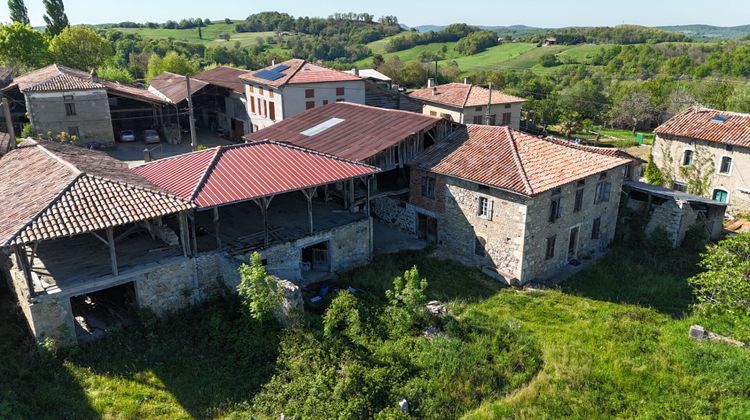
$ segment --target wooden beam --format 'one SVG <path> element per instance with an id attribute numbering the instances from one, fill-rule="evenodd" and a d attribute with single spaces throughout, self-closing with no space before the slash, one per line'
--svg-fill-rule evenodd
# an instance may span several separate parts
<path id="1" fill-rule="evenodd" d="M 116 242 L 127 236 L 139 227 L 139 225 L 137 224 L 126 230 L 126 231 L 114 238 L 115 242 Z"/>
<path id="2" fill-rule="evenodd" d="M 112 269 L 112 273 L 115 277 L 119 275 L 116 252 L 114 236 L 112 227 L 106 229 L 107 240 L 109 245 L 110 257 Z"/>
<path id="3" fill-rule="evenodd" d="M 89 232 L 90 234 L 106 245 L 109 246 L 109 242 L 98 234 L 92 231 L 93 232 Z"/>
<path id="4" fill-rule="evenodd" d="M 366 176 L 366 198 L 365 211 L 367 216 L 370 216 L 371 208 L 370 210 L 371 192 L 370 182 L 372 178 L 372 176 L 368 176 L 367 178 Z"/>
<path id="5" fill-rule="evenodd" d="M 38 241 L 33 243 L 32 252 L 30 259 L 29 260 L 29 264 L 30 268 L 33 268 L 34 263 L 37 253 L 39 243 Z"/>
<path id="6" fill-rule="evenodd" d="M 14 245 L 13 250 L 16 255 L 17 262 L 19 265 L 23 273 L 27 288 L 29 292 L 29 300 L 35 296 L 35 292 L 32 277 L 31 267 L 29 265 L 29 261 L 27 257 L 26 249 L 26 245 Z"/>
<path id="7" fill-rule="evenodd" d="M 186 258 L 188 255 L 188 249 L 190 241 L 189 239 L 189 235 L 187 231 L 187 218 L 185 212 L 180 212 L 178 216 L 180 235 L 181 244 L 183 249 L 183 254 Z"/>
<path id="8" fill-rule="evenodd" d="M 261 212 L 263 216 L 264 226 L 264 248 L 268 247 L 270 242 L 269 237 L 268 215 L 267 211 L 274 196 L 270 196 L 268 197 L 262 197 L 259 199 L 253 200 L 260 208 Z"/>
<path id="9" fill-rule="evenodd" d="M 218 207 L 214 207 L 213 212 L 213 217 L 215 237 L 216 237 L 217 249 L 220 250 L 222 249 L 222 244 L 220 234 L 220 220 L 219 209 Z"/>
<path id="10" fill-rule="evenodd" d="M 301 190 L 302 193 L 305 197 L 307 201 L 308 212 L 309 222 L 309 233 L 311 236 L 314 232 L 313 216 L 312 203 L 312 199 L 316 191 L 316 188 L 309 188 L 311 189 Z"/>
<path id="11" fill-rule="evenodd" d="M 195 218 L 195 214 L 191 213 L 189 216 L 189 222 L 188 229 L 191 235 L 191 242 L 192 246 L 190 252 L 191 256 L 196 256 L 198 253 L 197 236 Z"/>

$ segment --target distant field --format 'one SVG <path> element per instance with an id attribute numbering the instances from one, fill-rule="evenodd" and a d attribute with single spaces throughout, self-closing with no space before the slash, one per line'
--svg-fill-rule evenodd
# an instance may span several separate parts
<path id="1" fill-rule="evenodd" d="M 456 42 L 445 42 L 443 43 L 435 43 L 424 45 L 419 45 L 409 49 L 390 53 L 381 53 L 385 60 L 396 57 L 403 61 L 409 61 L 416 60 L 421 53 L 427 51 L 434 53 L 442 52 L 443 45 L 446 47 L 445 57 L 449 59 L 453 59 L 460 56 L 455 50 Z M 372 67 L 372 57 L 368 57 L 353 63 L 359 67 Z M 376 49 L 373 49 L 373 54 L 379 54 L 375 51 L 383 51 L 385 43 L 376 44 L 384 40 L 368 44 L 372 50 L 372 46 L 374 43 Z"/>
<path id="2" fill-rule="evenodd" d="M 465 72 L 471 71 L 496 69 L 508 61 L 522 57 L 527 54 L 536 49 L 535 44 L 529 43 L 506 43 L 490 48 L 478 54 L 467 56 L 463 56 L 455 60 L 458 64 L 460 69 Z"/>
<path id="3" fill-rule="evenodd" d="M 203 39 L 199 38 L 198 33 L 198 28 L 187 29 L 139 28 L 112 28 L 127 33 L 134 33 L 146 38 L 162 39 L 171 38 L 196 43 L 201 43 L 205 45 L 233 44 L 238 40 L 242 46 L 255 45 L 258 37 L 265 38 L 269 36 L 273 36 L 275 32 L 261 32 L 235 33 L 235 23 L 227 24 L 222 21 L 207 26 L 202 28 Z M 216 38 L 221 34 L 229 34 L 230 38 L 229 42 Z"/>

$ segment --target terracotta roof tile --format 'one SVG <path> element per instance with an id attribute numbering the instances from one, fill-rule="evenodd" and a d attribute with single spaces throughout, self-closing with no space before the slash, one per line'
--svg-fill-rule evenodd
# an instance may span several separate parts
<path id="1" fill-rule="evenodd" d="M 364 80 L 357 76 L 340 71 L 315 64 L 299 59 L 292 59 L 284 62 L 269 66 L 263 69 L 240 76 L 243 80 L 258 84 L 275 87 L 280 87 L 289 84 L 301 84 L 327 82 L 348 81 L 359 81 Z M 269 80 L 256 76 L 259 72 L 276 68 L 280 66 L 287 66 L 288 68 L 280 72 L 284 76 L 276 80 Z"/>
<path id="2" fill-rule="evenodd" d="M 750 114 L 737 113 L 698 107 L 692 107 L 673 117 L 658 127 L 653 131 L 660 136 L 666 136 L 690 138 L 730 145 L 750 148 Z"/>
<path id="3" fill-rule="evenodd" d="M 411 165 L 437 173 L 487 185 L 528 196 L 532 196 L 578 179 L 627 164 L 629 160 L 565 144 L 560 141 L 553 141 L 536 137 L 506 127 L 469 125 L 454 132 L 444 141 L 432 147 L 415 160 Z"/>
<path id="4" fill-rule="evenodd" d="M 413 98 L 424 101 L 447 105 L 458 108 L 487 105 L 490 99 L 490 90 L 483 87 L 459 83 L 450 83 L 436 86 L 434 94 L 432 88 L 426 88 L 414 91 L 409 95 Z M 492 104 L 494 105 L 525 102 L 525 99 L 506 94 L 500 91 L 492 89 Z"/>
<path id="5" fill-rule="evenodd" d="M 0 166 L 0 214 L 4 215 L 0 229 L 0 247 L 70 236 L 154 218 L 194 208 L 192 204 L 168 193 L 129 171 L 124 163 L 117 161 L 102 153 L 88 150 L 79 147 L 49 142 L 27 140 L 17 149 L 10 152 L 4 157 Z"/>

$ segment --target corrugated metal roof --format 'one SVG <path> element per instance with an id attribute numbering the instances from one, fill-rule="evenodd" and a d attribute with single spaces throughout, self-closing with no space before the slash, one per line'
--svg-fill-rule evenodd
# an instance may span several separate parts
<path id="1" fill-rule="evenodd" d="M 283 142 L 356 161 L 363 161 L 401 142 L 413 134 L 433 128 L 442 121 L 441 119 L 411 112 L 379 108 L 344 102 L 338 102 L 316 108 L 283 120 L 269 127 L 244 136 L 247 141 L 271 140 Z M 303 132 L 334 118 L 343 119 L 344 121 L 313 136 L 305 136 Z"/>
<path id="2" fill-rule="evenodd" d="M 136 222 L 194 208 L 193 204 L 170 194 L 128 170 L 126 165 L 102 153 L 73 146 L 44 141 L 27 141 L 3 157 L 0 167 L 0 212 L 3 216 L 0 225 L 0 247 L 75 235 Z"/>
<path id="3" fill-rule="evenodd" d="M 750 114 L 737 113 L 699 107 L 692 107 L 671 118 L 655 129 L 654 132 L 660 136 L 670 136 L 697 139 L 724 144 L 750 148 Z"/>
<path id="4" fill-rule="evenodd" d="M 356 71 L 359 77 L 367 79 L 372 79 L 391 83 L 392 79 L 384 74 L 374 69 L 358 69 Z M 344 72 L 355 76 L 355 70 L 348 70 Z"/>
<path id="5" fill-rule="evenodd" d="M 209 208 L 337 182 L 378 172 L 377 168 L 317 152 L 275 142 L 265 141 L 239 145 L 225 146 L 157 161 L 133 169 L 133 171 L 170 192 L 183 198 L 193 200 L 199 208 Z"/>
<path id="6" fill-rule="evenodd" d="M 239 93 L 244 93 L 244 83 L 240 76 L 247 75 L 251 73 L 250 71 L 238 69 L 226 66 L 220 66 L 194 75 L 193 78 L 207 83 L 229 89 Z"/>
<path id="7" fill-rule="evenodd" d="M 703 197 L 674 190 L 661 186 L 652 185 L 640 182 L 630 180 L 626 180 L 625 184 L 636 190 L 654 195 L 660 197 L 672 200 L 676 200 L 701 203 L 706 204 L 726 207 L 728 204 Z"/>
<path id="8" fill-rule="evenodd" d="M 169 72 L 164 72 L 149 81 L 149 91 L 157 95 L 166 99 L 173 104 L 179 103 L 187 99 L 187 85 L 185 76 Z M 191 94 L 194 94 L 206 87 L 208 83 L 191 77 Z"/>
<path id="9" fill-rule="evenodd" d="M 626 159 L 579 148 L 564 143 L 535 137 L 506 127 L 475 125 L 468 125 L 452 133 L 446 140 L 431 147 L 413 161 L 412 165 L 426 170 L 483 184 L 529 196 L 533 196 L 556 187 L 594 174 L 621 166 L 631 162 Z"/>
<path id="10" fill-rule="evenodd" d="M 450 84 L 439 85 L 434 88 L 426 88 L 414 91 L 409 95 L 413 98 L 423 101 L 447 105 L 458 108 L 477 106 L 486 106 L 490 100 L 490 90 L 486 88 L 469 84 L 455 83 L 448 83 Z M 491 97 L 493 105 L 525 102 L 526 99 L 513 96 L 494 89 L 493 88 Z"/>

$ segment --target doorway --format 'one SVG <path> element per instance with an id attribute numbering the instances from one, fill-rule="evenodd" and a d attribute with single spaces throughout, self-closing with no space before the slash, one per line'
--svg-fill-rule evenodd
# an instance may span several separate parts
<path id="1" fill-rule="evenodd" d="M 419 213 L 417 214 L 418 224 L 418 237 L 424 240 L 433 245 L 437 243 L 437 219 L 433 217 Z"/>
<path id="2" fill-rule="evenodd" d="M 306 247 L 302 249 L 302 266 L 303 272 L 329 272 L 331 267 L 329 251 L 329 242 L 322 242 Z"/>
<path id="3" fill-rule="evenodd" d="M 237 141 L 241 140 L 245 133 L 244 122 L 240 120 L 232 118 L 231 121 L 231 139 Z"/>
<path id="4" fill-rule="evenodd" d="M 85 342 L 101 338 L 110 327 L 128 327 L 136 323 L 136 310 L 137 300 L 134 282 L 130 282 L 125 284 L 77 296 L 71 297 L 70 300 L 76 335 L 79 342 Z"/>
<path id="5" fill-rule="evenodd" d="M 580 229 L 577 225 L 576 227 L 571 228 L 569 237 L 568 256 L 568 260 L 569 262 L 576 259 L 577 257 L 578 242 L 579 230 Z"/>

